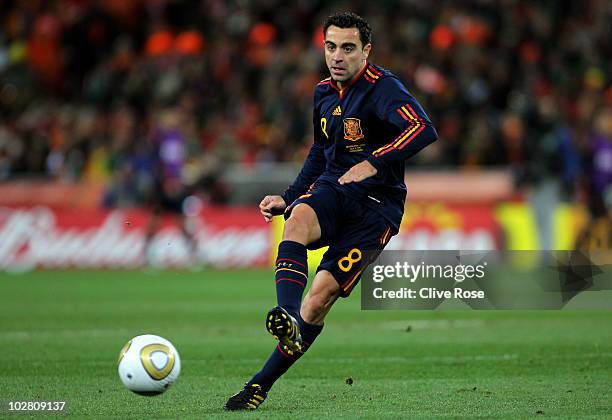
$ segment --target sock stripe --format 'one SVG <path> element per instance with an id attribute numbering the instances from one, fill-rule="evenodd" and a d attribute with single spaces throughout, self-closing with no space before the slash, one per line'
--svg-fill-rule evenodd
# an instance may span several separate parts
<path id="1" fill-rule="evenodd" d="M 294 279 L 284 277 L 276 280 L 276 284 L 277 284 L 282 281 L 288 281 L 296 283 L 303 287 L 305 287 L 305 283 L 299 281 Z"/>
<path id="2" fill-rule="evenodd" d="M 307 267 L 304 264 L 292 259 L 288 258 L 279 258 L 281 259 L 277 259 L 277 264 L 280 261 L 289 261 L 299 265 L 305 268 Z"/>
<path id="3" fill-rule="evenodd" d="M 299 274 L 303 276 L 307 279 L 308 279 L 308 275 L 300 271 L 288 268 L 280 268 L 276 270 L 275 273 L 277 273 L 284 270 L 294 272 Z"/>
<path id="4" fill-rule="evenodd" d="M 294 359 L 291 356 L 284 352 L 280 346 L 280 344 L 277 344 L 277 348 L 281 354 L 287 358 L 287 359 L 292 360 Z"/>

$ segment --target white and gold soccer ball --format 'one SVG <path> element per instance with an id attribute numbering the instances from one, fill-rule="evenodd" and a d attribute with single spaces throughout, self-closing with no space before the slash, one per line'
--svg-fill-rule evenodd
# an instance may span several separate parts
<path id="1" fill-rule="evenodd" d="M 140 395 L 153 396 L 165 392 L 179 376 L 181 367 L 179 354 L 173 345 L 167 340 L 161 337 L 153 335 L 140 335 L 129 341 L 121 350 L 118 361 L 118 371 L 120 379 L 128 389 Z"/>

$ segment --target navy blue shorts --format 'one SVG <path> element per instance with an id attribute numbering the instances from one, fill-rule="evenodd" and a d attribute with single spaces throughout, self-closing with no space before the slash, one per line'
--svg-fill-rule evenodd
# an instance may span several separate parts
<path id="1" fill-rule="evenodd" d="M 317 271 L 326 270 L 332 274 L 340 286 L 342 297 L 347 297 L 358 283 L 363 272 L 369 264 L 373 262 L 393 236 L 397 233 L 390 223 L 378 213 L 326 183 L 314 183 L 306 194 L 302 195 L 291 204 L 285 213 L 285 219 L 289 217 L 293 208 L 301 203 L 308 204 L 316 213 L 321 229 L 321 238 L 317 241 L 308 245 L 308 249 L 318 249 L 325 246 L 329 246 L 322 259 Z"/>

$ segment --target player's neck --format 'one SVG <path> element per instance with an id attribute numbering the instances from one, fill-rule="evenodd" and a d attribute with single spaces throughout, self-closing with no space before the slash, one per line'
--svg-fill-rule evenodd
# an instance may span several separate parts
<path id="1" fill-rule="evenodd" d="M 355 82 L 362 74 L 364 70 L 368 64 L 367 59 L 363 64 L 361 68 L 359 70 L 350 80 L 344 81 L 335 81 L 336 84 L 339 90 L 343 90 L 348 86 Z"/>

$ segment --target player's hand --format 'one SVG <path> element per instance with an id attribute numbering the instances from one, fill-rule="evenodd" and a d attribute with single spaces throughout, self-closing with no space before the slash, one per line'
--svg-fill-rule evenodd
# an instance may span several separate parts
<path id="1" fill-rule="evenodd" d="M 264 197 L 259 206 L 260 211 L 264 218 L 267 223 L 271 222 L 273 216 L 282 214 L 286 208 L 286 204 L 284 200 L 281 196 L 277 195 L 269 196 Z"/>
<path id="2" fill-rule="evenodd" d="M 339 178 L 338 182 L 342 185 L 354 182 L 360 182 L 368 178 L 377 174 L 377 169 L 373 166 L 367 161 L 362 161 L 351 168 L 343 175 Z"/>

